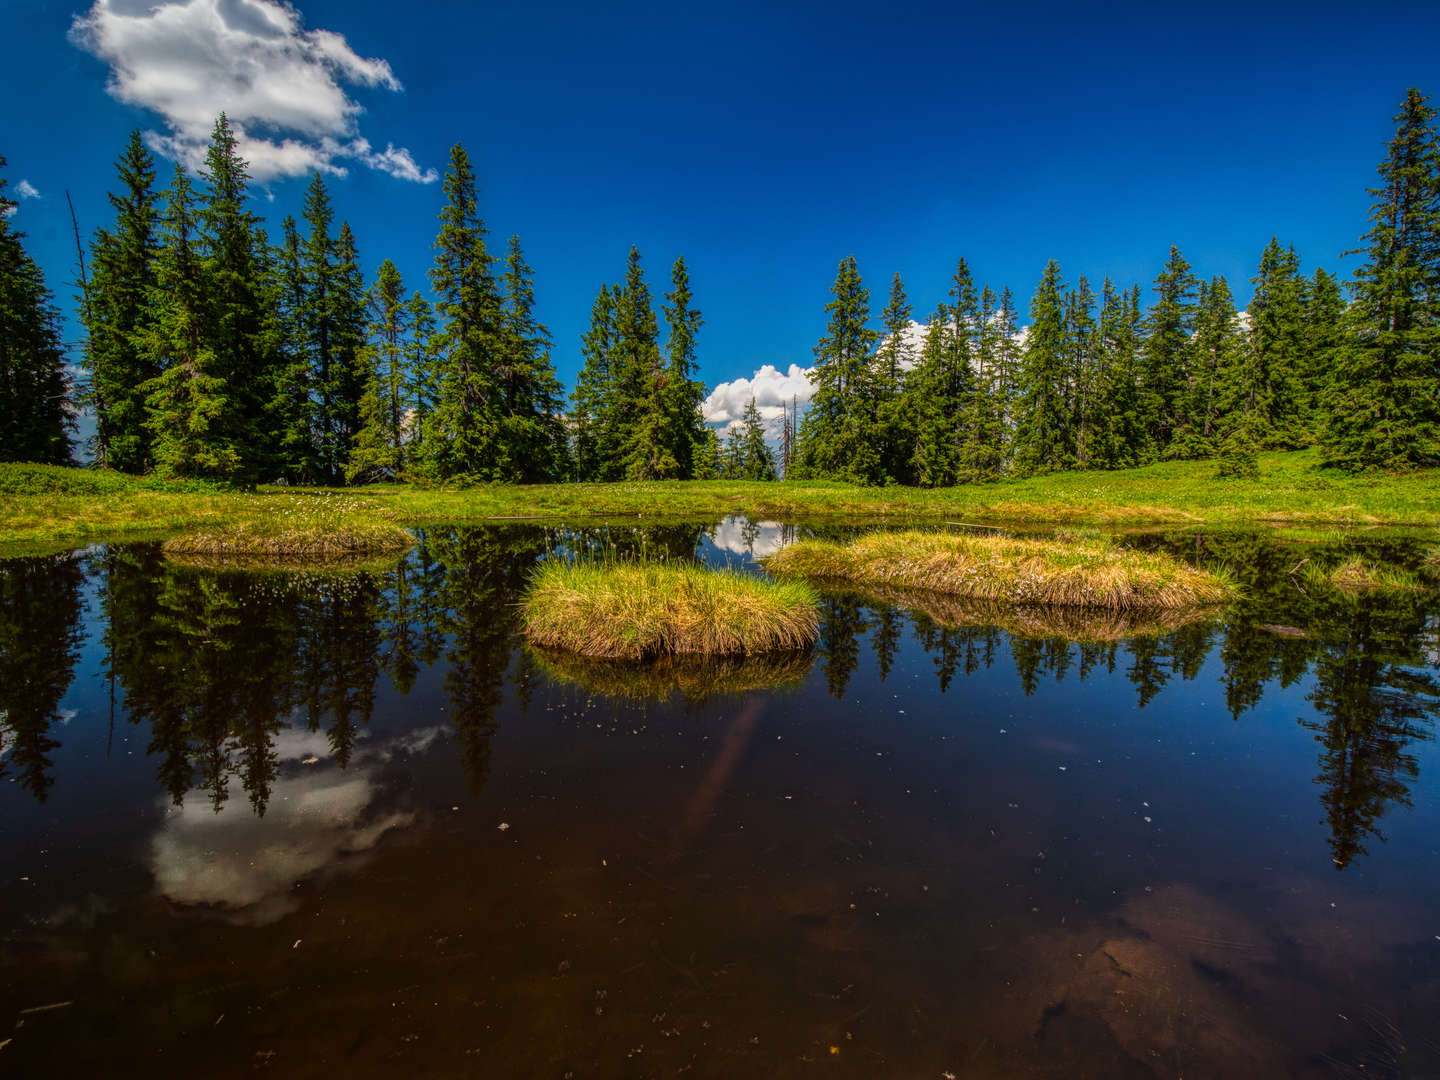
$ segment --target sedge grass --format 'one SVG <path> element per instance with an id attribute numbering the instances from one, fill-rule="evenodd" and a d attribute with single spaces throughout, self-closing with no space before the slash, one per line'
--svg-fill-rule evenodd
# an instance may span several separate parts
<path id="1" fill-rule="evenodd" d="M 1157 637 L 1215 616 L 1216 609 L 1213 605 L 1155 609 L 1132 609 L 1122 610 L 1055 605 L 1005 604 L 924 590 L 874 586 L 855 592 L 862 599 L 903 609 L 948 629 L 995 627 L 1014 637 L 1034 639 L 1061 638 L 1083 644 L 1106 644 L 1143 637 Z"/>
<path id="2" fill-rule="evenodd" d="M 1303 572 L 1307 581 L 1314 586 L 1327 584 L 1346 591 L 1413 591 L 1421 587 L 1418 575 L 1404 568 L 1380 564 L 1353 557 L 1334 567 L 1326 569 L 1310 563 Z"/>
<path id="3" fill-rule="evenodd" d="M 414 543 L 413 535 L 392 520 L 394 515 L 369 506 L 356 497 L 327 493 L 282 495 L 270 502 L 270 513 L 190 531 L 165 541 L 162 548 L 169 557 L 194 556 L 252 562 L 334 562 L 404 551 Z"/>
<path id="4" fill-rule="evenodd" d="M 740 656 L 810 648 L 818 636 L 818 601 L 813 589 L 801 582 L 778 583 L 682 561 L 668 562 L 639 561 L 575 562 L 553 559 L 543 562 L 534 573 L 521 604 L 523 632 L 531 644 L 595 658 L 640 660 L 669 655 Z"/>
<path id="5" fill-rule="evenodd" d="M 699 657 L 662 656 L 647 662 L 632 662 L 581 657 L 573 653 L 532 647 L 529 651 L 539 669 L 550 680 L 607 697 L 631 700 L 668 700 L 674 693 L 694 702 L 724 695 L 737 695 L 760 690 L 773 691 L 802 683 L 813 663 L 813 654 L 807 650 L 743 656 Z"/>
<path id="6" fill-rule="evenodd" d="M 775 576 L 914 590 L 919 589 L 996 604 L 1056 606 L 1109 610 L 1163 610 L 1223 603 L 1235 596 L 1235 584 L 1224 574 L 1198 570 L 1166 554 L 1125 549 L 1104 538 L 1027 539 L 1000 535 L 975 536 L 916 531 L 870 533 L 848 544 L 809 540 L 786 547 L 763 561 Z"/>

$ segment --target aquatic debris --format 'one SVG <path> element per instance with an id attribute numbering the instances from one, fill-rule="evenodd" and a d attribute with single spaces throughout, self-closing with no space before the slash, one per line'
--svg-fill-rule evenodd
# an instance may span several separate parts
<path id="1" fill-rule="evenodd" d="M 809 539 L 789 546 L 763 560 L 766 569 L 779 576 L 921 590 L 1003 604 L 1023 604 L 1121 611 L 1139 610 L 1156 611 L 1218 604 L 1233 598 L 1238 589 L 1227 574 L 1196 569 L 1162 552 L 1145 552 L 1119 546 L 1108 539 L 1073 536 L 1050 539 L 1019 538 L 1002 535 L 974 536 L 912 530 L 870 533 L 846 545 Z"/>
<path id="2" fill-rule="evenodd" d="M 598 658 L 639 660 L 668 655 L 735 656 L 801 650 L 811 647 L 819 635 L 818 599 L 811 587 L 799 582 L 777 583 L 730 571 L 712 570 L 690 562 L 619 561 L 604 563 L 584 563 L 550 559 L 537 567 L 521 604 L 523 633 L 532 644 Z"/>

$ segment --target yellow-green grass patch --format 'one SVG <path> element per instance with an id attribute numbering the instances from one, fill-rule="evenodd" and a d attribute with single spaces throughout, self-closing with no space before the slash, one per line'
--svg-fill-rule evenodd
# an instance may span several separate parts
<path id="1" fill-rule="evenodd" d="M 1313 584 L 1328 584 L 1347 591 L 1378 590 L 1407 591 L 1421 588 L 1417 575 L 1407 569 L 1370 562 L 1355 556 L 1328 570 L 1310 563 L 1304 572 L 1307 581 Z"/>
<path id="2" fill-rule="evenodd" d="M 1231 599 L 1237 590 L 1227 575 L 1194 568 L 1167 554 L 1124 548 L 1105 538 L 1070 537 L 1042 539 L 916 531 L 874 532 L 847 544 L 808 540 L 791 545 L 764 560 L 765 567 L 776 576 L 933 592 L 1004 605 L 1043 605 L 1120 611 L 1137 609 L 1160 610 L 1219 604 Z"/>
<path id="3" fill-rule="evenodd" d="M 594 563 L 553 559 L 543 562 L 534 573 L 521 604 L 523 633 L 533 645 L 598 658 L 639 660 L 668 655 L 723 656 L 751 655 L 809 648 L 818 637 L 818 601 L 813 589 L 801 582 L 776 582 L 688 562 L 621 561 Z"/>
<path id="4" fill-rule="evenodd" d="M 596 659 L 558 650 L 531 648 L 529 652 L 544 675 L 555 682 L 575 686 L 589 693 L 630 700 L 665 700 L 676 693 L 691 701 L 764 690 L 771 691 L 797 685 L 806 677 L 813 663 L 813 654 L 808 650 L 741 656 L 661 656 L 645 662 Z"/>

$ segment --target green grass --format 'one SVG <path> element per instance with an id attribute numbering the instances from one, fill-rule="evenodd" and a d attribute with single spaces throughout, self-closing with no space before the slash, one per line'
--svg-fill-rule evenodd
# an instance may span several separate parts
<path id="1" fill-rule="evenodd" d="M 818 637 L 818 600 L 812 588 L 800 582 L 778 583 L 686 562 L 621 561 L 598 563 L 582 563 L 551 559 L 536 568 L 521 604 L 523 632 L 531 644 L 594 658 L 640 660 L 663 656 L 734 656 L 807 649 Z"/>
<path id="2" fill-rule="evenodd" d="M 765 567 L 776 576 L 822 581 L 838 581 L 858 586 L 921 590 L 999 605 L 1052 606 L 1118 611 L 1175 609 L 1222 603 L 1235 596 L 1235 586 L 1226 576 L 1196 569 L 1164 553 L 1130 550 L 1107 539 L 1073 535 L 1048 539 L 1026 539 L 992 533 L 984 535 L 913 531 L 873 532 L 846 545 L 809 539 L 789 546 L 764 560 Z"/>
<path id="3" fill-rule="evenodd" d="M 392 520 L 392 514 L 352 495 L 324 493 L 275 495 L 269 500 L 267 513 L 186 532 L 165 541 L 162 549 L 170 556 L 205 556 L 239 560 L 270 561 L 281 559 L 326 562 L 405 551 L 414 543 L 413 535 Z"/>
<path id="4" fill-rule="evenodd" d="M 719 695 L 737 695 L 754 691 L 779 689 L 801 683 L 813 664 L 813 655 L 807 650 L 738 657 L 688 657 L 664 656 L 642 663 L 592 659 L 561 651 L 531 648 L 530 654 L 543 674 L 554 682 L 575 686 L 589 693 L 630 700 L 666 700 L 676 693 L 691 701 L 702 701 Z"/>
<path id="5" fill-rule="evenodd" d="M 825 482 L 762 483 L 717 481 L 426 488 L 386 484 L 346 490 L 348 521 L 385 520 L 402 525 L 539 518 L 573 521 L 702 520 L 733 513 L 778 520 L 931 523 L 957 521 L 1021 525 L 1097 525 L 1109 528 L 1162 525 L 1285 525 L 1289 526 L 1440 525 L 1440 469 L 1403 474 L 1349 474 L 1321 467 L 1316 451 L 1260 454 L 1258 477 L 1245 480 L 1219 480 L 1214 462 L 1170 462 L 1115 472 L 1079 472 L 946 489 L 872 488 Z M 249 495 L 199 483 L 171 484 L 101 471 L 0 464 L 0 554 L 13 554 L 24 548 L 195 531 L 265 519 L 281 514 L 299 489 L 265 488 Z"/>
<path id="6" fill-rule="evenodd" d="M 1422 588 L 1417 574 L 1403 568 L 1368 562 L 1358 557 L 1354 557 L 1337 566 L 1327 569 L 1311 564 L 1307 565 L 1302 572 L 1307 582 L 1320 585 L 1327 584 L 1346 591 L 1380 590 L 1385 591 L 1411 591 Z"/>

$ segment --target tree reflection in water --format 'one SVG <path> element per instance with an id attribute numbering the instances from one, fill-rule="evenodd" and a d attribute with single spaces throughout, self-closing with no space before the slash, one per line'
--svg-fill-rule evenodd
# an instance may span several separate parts
<path id="1" fill-rule="evenodd" d="M 158 779 L 176 806 L 196 791 L 218 812 L 234 790 L 243 791 L 256 815 L 266 813 L 282 768 L 275 746 L 283 730 L 320 732 L 336 765 L 348 765 L 373 716 L 381 678 L 404 696 L 428 669 L 442 663 L 448 722 L 473 789 L 488 777 L 495 716 L 510 684 L 522 706 L 550 671 L 516 646 L 516 604 L 530 569 L 542 556 L 690 557 L 702 538 L 702 525 L 663 525 L 631 529 L 502 527 L 423 530 L 413 551 L 388 568 L 328 573 L 262 573 L 181 567 L 166 562 L 154 546 L 115 547 L 90 555 L 0 561 L 0 775 L 11 775 L 41 801 L 50 789 L 57 730 L 81 644 L 87 569 L 96 587 L 104 676 L 129 722 L 147 724 Z M 1440 703 L 1440 635 L 1433 592 L 1419 591 L 1356 594 L 1295 579 L 1296 549 L 1259 534 L 1204 534 L 1150 539 L 1194 563 L 1227 566 L 1241 582 L 1242 597 L 1222 613 L 1146 624 L 1066 613 L 988 610 L 933 598 L 825 592 L 815 666 L 830 694 L 842 699 L 868 647 L 880 681 L 889 678 L 908 640 L 929 655 L 940 691 L 1007 658 L 1027 696 L 1046 682 L 1120 673 L 1134 686 L 1138 707 L 1151 707 L 1172 680 L 1196 681 L 1209 662 L 1233 718 L 1243 717 L 1271 688 L 1292 686 L 1309 672 L 1314 715 L 1299 720 L 1318 742 L 1320 796 L 1337 868 L 1364 854 L 1391 805 L 1408 805 L 1417 774 L 1414 743 L 1432 738 Z M 1354 543 L 1341 538 L 1307 546 L 1304 558 L 1335 562 L 1353 553 Z M 1365 549 L 1377 560 L 1415 563 L 1414 543 L 1398 541 Z M 672 672 L 662 681 L 685 689 L 685 679 Z"/>

